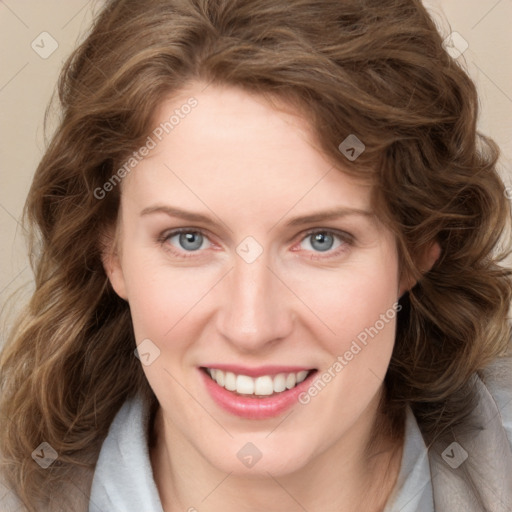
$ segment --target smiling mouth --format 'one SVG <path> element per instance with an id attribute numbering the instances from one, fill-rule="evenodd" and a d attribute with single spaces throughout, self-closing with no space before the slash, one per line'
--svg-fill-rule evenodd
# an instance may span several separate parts
<path id="1" fill-rule="evenodd" d="M 235 395 L 254 398 L 266 398 L 278 395 L 294 388 L 316 373 L 317 369 L 304 370 L 297 372 L 283 373 L 279 373 L 275 375 L 264 375 L 254 378 L 249 376 L 221 370 L 221 369 L 201 367 L 201 370 L 206 373 L 209 377 L 221 387 L 231 392 Z"/>

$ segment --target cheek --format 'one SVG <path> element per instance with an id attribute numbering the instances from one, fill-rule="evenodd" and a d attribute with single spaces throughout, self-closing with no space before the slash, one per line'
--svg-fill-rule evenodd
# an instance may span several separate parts
<path id="1" fill-rule="evenodd" d="M 378 392 L 386 375 L 394 345 L 398 306 L 397 281 L 397 272 L 393 272 L 393 266 L 369 265 L 359 267 L 357 271 L 337 273 L 338 278 L 328 282 L 317 281 L 315 289 L 319 290 L 322 283 L 327 293 L 315 293 L 317 310 L 323 322 L 315 321 L 313 336 L 324 352 L 323 364 L 315 380 L 299 399 L 300 403 L 307 406 L 308 416 L 313 422 L 323 415 L 327 404 L 335 404 L 326 423 L 327 436 L 337 436 L 360 416 Z"/>
<path id="2" fill-rule="evenodd" d="M 196 315 L 195 310 L 216 283 L 211 271 L 207 272 L 200 269 L 180 268 L 171 268 L 159 262 L 151 261 L 142 255 L 138 256 L 134 250 L 129 260 L 125 261 L 124 267 L 132 319 L 137 342 L 145 338 L 149 338 L 161 343 L 172 338 L 174 346 L 183 336 L 176 336 L 177 332 L 194 327 L 193 319 Z"/>
<path id="3" fill-rule="evenodd" d="M 317 340 L 321 340 L 328 353 L 339 355 L 350 349 L 353 340 L 358 340 L 363 344 L 378 337 L 381 341 L 377 350 L 387 352 L 393 344 L 398 294 L 398 274 L 395 261 L 390 255 L 336 270 L 332 272 L 317 273 L 309 279 L 303 279 L 296 289 L 316 318 L 310 324 Z"/>

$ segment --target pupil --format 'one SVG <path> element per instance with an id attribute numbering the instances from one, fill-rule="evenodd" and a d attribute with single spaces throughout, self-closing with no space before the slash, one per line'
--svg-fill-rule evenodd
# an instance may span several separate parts
<path id="1" fill-rule="evenodd" d="M 190 250 L 195 250 L 201 247 L 202 241 L 201 234 L 193 232 L 185 233 L 180 234 L 180 243 L 183 248 Z"/>
<path id="2" fill-rule="evenodd" d="M 332 247 L 333 243 L 333 237 L 327 234 L 323 233 L 319 233 L 315 235 L 314 234 L 313 242 L 312 246 L 316 249 L 320 251 L 324 251 L 328 250 Z M 315 246 L 315 245 L 318 241 L 319 245 Z"/>

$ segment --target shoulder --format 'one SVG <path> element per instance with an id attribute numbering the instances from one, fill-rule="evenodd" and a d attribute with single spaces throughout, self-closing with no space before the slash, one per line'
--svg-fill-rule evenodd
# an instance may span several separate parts
<path id="1" fill-rule="evenodd" d="M 3 474 L 0 471 L 0 510 L 3 512 L 22 512 L 26 511 L 26 510 L 19 499 L 16 495 L 10 488 L 6 482 Z"/>
<path id="2" fill-rule="evenodd" d="M 499 358 L 479 373 L 482 382 L 492 398 L 497 408 L 501 418 L 501 422 L 505 431 L 509 442 L 512 448 L 512 355 Z"/>
<path id="3" fill-rule="evenodd" d="M 129 464 L 136 461 L 141 455 L 145 441 L 144 428 L 145 417 L 144 412 L 144 405 L 139 397 L 135 397 L 127 399 L 117 413 L 109 429 L 108 436 L 104 439 L 98 459 L 95 474 L 95 479 L 100 474 L 104 472 L 110 475 L 115 474 L 115 468 L 119 461 Z"/>
<path id="4" fill-rule="evenodd" d="M 451 428 L 448 435 L 442 436 L 433 443 L 429 452 L 429 459 L 432 478 L 433 493 L 436 510 L 463 510 L 467 512 L 475 512 L 485 510 L 504 512 L 512 510 L 512 489 L 510 478 L 512 471 L 512 357 L 501 357 L 476 374 L 469 384 L 474 397 L 474 407 L 464 420 Z"/>
<path id="5" fill-rule="evenodd" d="M 159 496 L 153 476 L 148 446 L 147 430 L 149 418 L 149 406 L 140 395 L 127 400 L 118 412 L 103 443 L 97 463 L 92 485 L 90 499 L 90 512 L 110 510 L 150 510 L 162 512 Z"/>
<path id="6" fill-rule="evenodd" d="M 50 503 L 46 505 L 38 505 L 37 510 L 48 512 L 67 510 L 99 510 L 104 511 L 117 509 L 116 493 L 123 493 L 122 487 L 127 481 L 130 486 L 129 479 L 134 468 L 136 468 L 135 482 L 142 467 L 145 472 L 151 474 L 145 444 L 146 440 L 144 426 L 147 421 L 147 408 L 140 397 L 133 397 L 125 401 L 117 413 L 103 442 L 93 475 L 88 468 L 76 468 L 75 477 L 67 476 L 62 488 L 67 485 L 65 495 L 57 495 L 50 499 Z M 7 476 L 0 462 L 0 512 L 29 512 L 9 483 Z M 104 483 L 107 489 L 101 497 L 108 504 L 99 508 L 95 508 L 88 498 L 91 492 L 98 492 Z M 110 490 L 115 491 L 112 503 L 108 495 Z M 131 491 L 124 489 L 124 495 L 129 496 Z M 96 489 L 90 489 L 95 481 Z M 0 461 L 4 460 L 0 452 Z"/>

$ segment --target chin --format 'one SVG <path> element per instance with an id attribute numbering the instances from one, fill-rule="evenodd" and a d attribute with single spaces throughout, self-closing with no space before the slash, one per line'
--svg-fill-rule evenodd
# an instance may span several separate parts
<path id="1" fill-rule="evenodd" d="M 275 440 L 264 439 L 268 434 L 258 436 L 238 436 L 231 440 L 228 446 L 222 446 L 220 450 L 215 450 L 215 453 L 211 453 L 211 448 L 207 448 L 209 453 L 203 452 L 203 454 L 215 468 L 223 472 L 245 477 L 251 476 L 268 478 L 269 473 L 275 477 L 290 475 L 303 469 L 315 456 L 311 451 L 312 445 L 311 440 L 305 438 L 303 443 L 296 443 L 290 442 L 276 436 Z"/>

